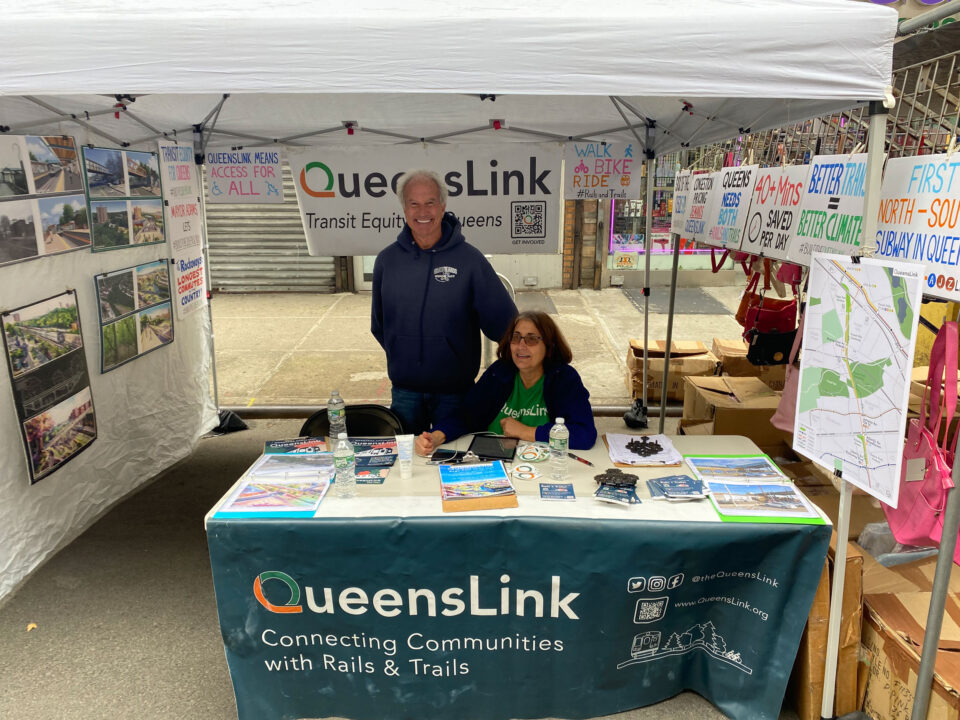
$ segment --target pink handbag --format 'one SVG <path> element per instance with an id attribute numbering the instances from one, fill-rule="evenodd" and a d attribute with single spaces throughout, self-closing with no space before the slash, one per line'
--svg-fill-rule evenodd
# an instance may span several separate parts
<path id="1" fill-rule="evenodd" d="M 780 402 L 770 421 L 773 426 L 786 432 L 793 433 L 794 427 L 800 371 L 795 364 L 802 340 L 804 325 L 805 311 L 800 317 L 795 338 L 788 360 L 785 373 L 785 380 Z"/>
<path id="2" fill-rule="evenodd" d="M 953 487 L 951 475 L 957 440 L 956 432 L 948 448 L 949 428 L 957 407 L 958 327 L 956 322 L 946 322 L 939 331 L 931 351 L 931 360 L 919 419 L 911 420 L 903 453 L 898 504 L 896 508 L 882 504 L 893 535 L 898 542 L 909 545 L 939 544 L 943 529 L 943 514 L 949 489 Z M 908 465 L 911 461 L 925 464 L 922 479 L 909 479 Z M 954 554 L 954 562 L 960 564 L 960 544 Z M 943 441 L 938 440 L 943 427 Z"/>

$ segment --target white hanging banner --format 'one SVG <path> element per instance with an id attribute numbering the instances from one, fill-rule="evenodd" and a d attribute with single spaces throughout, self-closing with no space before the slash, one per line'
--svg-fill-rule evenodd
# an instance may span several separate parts
<path id="1" fill-rule="evenodd" d="M 374 255 L 396 239 L 405 223 L 401 204 L 395 192 L 397 179 L 407 170 L 423 168 L 434 171 L 443 179 L 448 191 L 446 210 L 459 217 L 466 240 L 485 253 L 557 253 L 563 205 L 561 194 L 561 145 L 553 143 L 508 143 L 492 146 L 456 145 L 395 145 L 373 148 L 334 149 L 318 147 L 286 148 L 287 156 L 293 177 L 310 255 Z"/>
<path id="2" fill-rule="evenodd" d="M 639 199 L 641 193 L 640 172 L 643 160 L 642 152 L 635 152 L 634 143 L 568 142 L 565 148 L 565 199 Z"/>
<path id="3" fill-rule="evenodd" d="M 704 215 L 705 223 L 705 234 L 700 241 L 710 245 L 724 248 L 729 247 L 739 248 L 748 213 L 757 165 L 725 167 L 717 173 L 711 191 L 711 200 Z"/>
<path id="4" fill-rule="evenodd" d="M 812 252 L 821 252 L 857 256 L 861 254 L 862 219 L 864 208 L 864 193 L 867 165 L 867 153 L 851 155 L 847 154 L 815 157 L 811 164 L 796 230 L 796 241 L 790 244 L 787 260 L 809 266 Z"/>
<path id="5" fill-rule="evenodd" d="M 960 300 L 960 165 L 960 155 L 941 155 L 895 158 L 887 161 L 883 179 L 876 237 L 876 256 L 923 262 L 925 266 L 924 294 L 951 300 Z"/>
<path id="6" fill-rule="evenodd" d="M 164 214 L 173 272 L 173 288 L 172 299 L 177 311 L 177 317 L 181 318 L 206 305 L 206 285 L 202 239 L 203 218 L 201 213 L 199 180 L 192 143 L 181 144 L 159 141 L 158 145 L 160 170 L 163 183 L 164 199 Z"/>
<path id="7" fill-rule="evenodd" d="M 705 219 L 709 215 L 713 194 L 713 190 L 717 184 L 720 172 L 693 174 L 688 204 L 690 209 L 684 225 L 683 237 L 699 242 L 705 242 L 707 229 Z"/>
<path id="8" fill-rule="evenodd" d="M 278 146 L 259 147 L 244 147 L 238 150 L 209 150 L 204 159 L 204 169 L 207 185 L 207 201 L 213 203 L 232 203 L 255 204 L 283 203 L 281 152 Z"/>
<path id="9" fill-rule="evenodd" d="M 806 180 L 810 170 L 810 165 L 764 168 L 757 170 L 751 202 L 740 250 L 756 255 L 762 254 L 767 258 L 785 260 L 796 236 L 796 229 L 800 214 L 801 201 L 806 187 Z"/>
<path id="10" fill-rule="evenodd" d="M 690 200 L 692 181 L 692 171 L 678 171 L 675 176 L 670 232 L 685 237 L 684 227 L 690 211 Z"/>

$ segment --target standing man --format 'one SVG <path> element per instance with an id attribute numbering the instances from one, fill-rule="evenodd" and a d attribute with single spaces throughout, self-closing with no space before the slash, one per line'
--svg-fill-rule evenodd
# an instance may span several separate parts
<path id="1" fill-rule="evenodd" d="M 407 432 L 417 434 L 430 429 L 435 422 L 455 412 L 479 371 L 481 356 L 481 330 L 490 340 L 498 341 L 518 311 L 492 267 L 481 252 L 465 242 L 457 216 L 445 211 L 447 190 L 436 172 L 415 169 L 402 175 L 396 185 L 406 222 L 396 241 L 379 253 L 374 264 L 371 331 L 386 352 L 388 372 L 392 385 L 392 408 L 402 420 Z"/>

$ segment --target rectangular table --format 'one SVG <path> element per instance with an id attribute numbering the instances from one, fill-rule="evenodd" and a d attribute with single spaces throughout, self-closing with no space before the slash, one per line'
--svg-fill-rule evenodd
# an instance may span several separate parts
<path id="1" fill-rule="evenodd" d="M 569 461 L 577 501 L 541 501 L 538 481 L 518 481 L 519 508 L 442 514 L 436 469 L 417 457 L 412 480 L 402 480 L 396 466 L 382 486 L 361 485 L 357 497 L 346 501 L 329 492 L 314 519 L 217 519 L 210 512 L 206 524 L 220 623 L 241 720 L 260 720 L 341 716 L 360 720 L 390 718 L 588 718 L 655 703 L 686 690 L 697 691 L 734 719 L 776 718 L 823 564 L 831 528 L 825 525 L 720 522 L 708 501 L 677 503 L 649 500 L 643 479 L 688 469 L 636 469 L 641 505 L 626 507 L 593 500 L 594 476 L 611 465 L 600 442 L 592 451 L 577 453 L 594 461 L 596 468 Z M 749 439 L 716 436 L 672 438 L 683 454 L 727 454 L 757 452 Z"/>

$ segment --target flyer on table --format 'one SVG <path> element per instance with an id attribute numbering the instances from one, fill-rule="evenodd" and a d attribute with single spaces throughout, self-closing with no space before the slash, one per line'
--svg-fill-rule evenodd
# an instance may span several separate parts
<path id="1" fill-rule="evenodd" d="M 949 156 L 945 154 L 891 159 L 887 161 L 883 179 L 876 237 L 876 257 L 923 262 L 925 266 L 924 294 L 950 300 L 960 300 L 960 166 L 960 153 Z"/>

